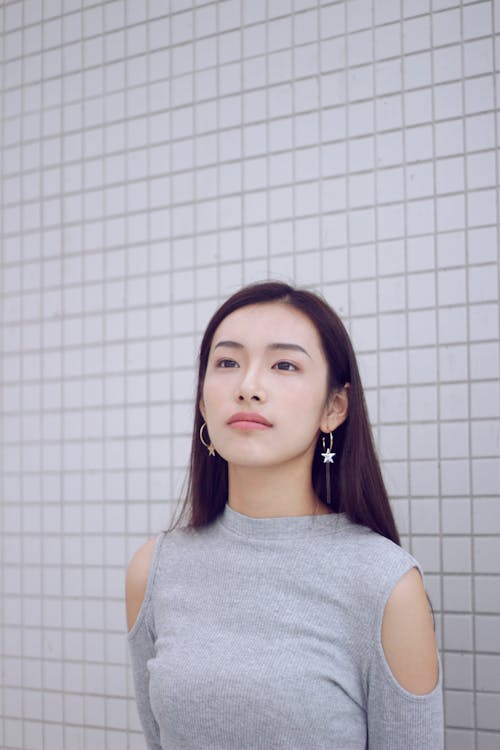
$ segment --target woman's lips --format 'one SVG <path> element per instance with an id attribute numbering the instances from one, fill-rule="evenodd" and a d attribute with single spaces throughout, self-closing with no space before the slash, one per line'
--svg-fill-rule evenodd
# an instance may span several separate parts
<path id="1" fill-rule="evenodd" d="M 258 414 L 252 413 L 236 413 L 230 417 L 227 423 L 230 426 L 236 429 L 245 430 L 263 430 L 273 426 L 267 419 Z"/>

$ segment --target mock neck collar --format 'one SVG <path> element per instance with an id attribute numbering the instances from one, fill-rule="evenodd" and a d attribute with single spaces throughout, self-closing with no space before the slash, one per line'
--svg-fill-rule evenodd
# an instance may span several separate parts
<path id="1" fill-rule="evenodd" d="M 256 518 L 241 513 L 233 509 L 226 503 L 225 508 L 217 520 L 227 529 L 243 537 L 268 539 L 275 538 L 288 538 L 330 534 L 334 533 L 350 523 L 345 513 L 338 513 L 277 517 Z"/>

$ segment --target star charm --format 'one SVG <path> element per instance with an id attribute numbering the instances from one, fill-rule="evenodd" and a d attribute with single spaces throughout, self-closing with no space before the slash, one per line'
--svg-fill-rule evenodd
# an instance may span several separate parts
<path id="1" fill-rule="evenodd" d="M 326 452 L 321 454 L 324 460 L 324 463 L 333 463 L 333 459 L 336 454 L 336 453 L 330 451 L 329 447 L 327 450 L 326 448 Z"/>

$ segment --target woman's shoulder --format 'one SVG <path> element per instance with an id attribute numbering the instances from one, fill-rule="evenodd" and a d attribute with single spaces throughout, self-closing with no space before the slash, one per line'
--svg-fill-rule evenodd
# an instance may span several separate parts
<path id="1" fill-rule="evenodd" d="M 415 694 L 426 694 L 433 690 L 437 683 L 439 675 L 439 665 L 437 655 L 437 649 L 432 612 L 425 590 L 422 578 L 416 568 L 412 568 L 397 582 L 391 593 L 384 609 L 381 634 L 381 639 L 385 658 L 393 675 L 402 687 Z"/>
<path id="2" fill-rule="evenodd" d="M 385 570 L 389 570 L 388 566 L 419 567 L 417 562 L 410 552 L 400 545 L 383 535 L 374 531 L 366 526 L 348 521 L 345 527 L 345 544 L 346 554 L 353 556 L 358 564 L 363 567 L 367 564 L 371 567 L 378 566 Z"/>
<path id="3" fill-rule="evenodd" d="M 157 546 L 161 540 L 163 534 L 159 534 L 142 544 L 133 555 L 127 567 L 125 587 L 126 599 L 127 627 L 130 632 L 137 620 L 137 618 L 143 604 L 150 579 Z"/>
<path id="4" fill-rule="evenodd" d="M 366 628 L 367 643 L 377 644 L 375 663 L 382 664 L 381 674 L 388 674 L 387 666 L 398 684 L 411 693 L 422 694 L 429 692 L 437 683 L 438 667 L 432 615 L 426 593 L 423 574 L 420 564 L 410 552 L 386 537 L 363 526 L 349 524 L 346 528 L 346 569 L 348 561 L 350 574 L 349 582 L 350 604 L 360 628 Z M 370 659 L 373 663 L 373 649 L 370 648 Z"/>
<path id="5" fill-rule="evenodd" d="M 358 602 L 361 609 L 366 608 L 366 602 L 370 602 L 369 610 L 373 613 L 382 610 L 390 593 L 399 580 L 412 568 L 417 568 L 420 573 L 422 572 L 418 561 L 403 547 L 384 536 L 364 526 L 349 522 L 345 526 L 341 545 L 334 545 L 335 565 L 345 578 L 346 584 L 353 598 Z"/>

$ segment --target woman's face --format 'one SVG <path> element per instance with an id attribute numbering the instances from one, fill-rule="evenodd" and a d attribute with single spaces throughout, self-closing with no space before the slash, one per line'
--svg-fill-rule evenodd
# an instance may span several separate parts
<path id="1" fill-rule="evenodd" d="M 272 466 L 301 458 L 310 465 L 320 428 L 326 432 L 337 426 L 335 414 L 331 416 L 326 404 L 327 398 L 328 368 L 317 330 L 307 316 L 285 303 L 274 302 L 247 306 L 239 309 L 226 317 L 216 330 L 211 345 L 200 405 L 212 441 L 218 453 L 231 464 L 243 466 Z"/>

